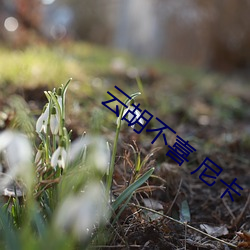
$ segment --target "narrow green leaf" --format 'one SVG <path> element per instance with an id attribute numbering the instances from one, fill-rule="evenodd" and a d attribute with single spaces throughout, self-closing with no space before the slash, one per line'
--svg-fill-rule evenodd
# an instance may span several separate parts
<path id="1" fill-rule="evenodd" d="M 141 164 L 140 152 L 138 152 L 136 162 L 136 168 L 135 169 L 137 173 L 140 171 L 142 165 Z"/>
<path id="2" fill-rule="evenodd" d="M 114 202 L 113 201 L 112 207 L 114 211 L 121 205 L 123 201 L 127 199 L 132 193 L 144 183 L 145 183 L 154 171 L 154 168 L 149 169 L 144 175 L 139 178 L 132 184 L 122 192 Z"/>
<path id="3" fill-rule="evenodd" d="M 72 80 L 72 79 L 71 77 L 63 87 L 62 93 L 65 95 L 69 84 Z"/>
<path id="4" fill-rule="evenodd" d="M 18 236 L 16 232 L 12 226 L 11 228 L 10 222 L 9 224 L 7 213 L 4 213 L 1 207 L 0 210 L 0 229 L 1 227 L 4 235 L 6 245 L 6 249 L 9 250 L 21 250 L 21 248 Z"/>
<path id="5" fill-rule="evenodd" d="M 134 193 L 131 193 L 123 205 L 119 210 L 119 211 L 114 219 L 112 223 L 113 226 L 119 218 L 122 212 L 123 212 L 131 198 L 132 198 L 133 194 Z"/>
<path id="6" fill-rule="evenodd" d="M 187 200 L 185 200 L 181 202 L 180 215 L 180 221 L 183 222 L 190 222 L 191 218 L 189 206 Z"/>
<path id="7" fill-rule="evenodd" d="M 33 220 L 36 226 L 38 233 L 38 235 L 41 236 L 39 237 L 44 236 L 45 230 L 45 223 L 43 219 L 41 214 L 37 211 L 34 211 L 33 218 Z"/>
<path id="8" fill-rule="evenodd" d="M 146 95 L 144 95 L 144 91 L 143 84 L 140 78 L 138 77 L 136 77 L 137 87 L 138 85 L 139 90 L 141 93 L 144 101 L 147 107 L 148 105 L 149 107 L 148 101 L 146 97 Z"/>

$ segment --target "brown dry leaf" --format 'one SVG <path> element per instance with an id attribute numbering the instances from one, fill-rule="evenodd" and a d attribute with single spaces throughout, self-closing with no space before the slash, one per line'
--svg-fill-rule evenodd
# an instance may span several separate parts
<path id="1" fill-rule="evenodd" d="M 163 210 L 163 206 L 162 203 L 156 200 L 149 198 L 144 198 L 143 201 L 145 206 L 151 209 L 159 211 L 157 210 Z"/>
<path id="2" fill-rule="evenodd" d="M 237 234 L 243 241 L 239 243 L 238 242 L 238 247 L 247 248 L 249 248 L 250 250 L 250 232 L 242 231 L 244 232 L 237 232 Z"/>
<path id="3" fill-rule="evenodd" d="M 223 235 L 227 235 L 228 234 L 228 230 L 226 226 L 225 225 L 219 226 L 210 226 L 206 224 L 202 224 L 201 223 L 200 228 L 210 235 L 215 236 L 213 237 L 218 237 Z"/>
<path id="4" fill-rule="evenodd" d="M 156 200 L 149 198 L 144 198 L 143 201 L 144 205 L 149 208 L 157 211 L 163 214 L 163 207 L 162 203 Z M 144 213 L 147 217 L 147 219 L 150 219 L 152 221 L 162 218 L 162 216 L 158 214 L 148 211 L 145 210 Z"/>

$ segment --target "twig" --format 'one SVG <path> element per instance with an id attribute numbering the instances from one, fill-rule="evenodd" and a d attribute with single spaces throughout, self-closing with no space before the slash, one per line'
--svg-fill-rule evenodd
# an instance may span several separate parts
<path id="1" fill-rule="evenodd" d="M 42 184 L 56 183 L 59 183 L 60 182 L 60 178 L 58 178 L 54 179 L 50 180 L 52 179 L 42 180 L 39 182 Z"/>
<path id="2" fill-rule="evenodd" d="M 248 207 L 248 205 L 250 202 L 250 194 L 249 194 L 245 205 L 239 216 L 237 216 L 233 222 L 234 226 L 238 226 L 237 225 L 243 216 L 245 212 Z"/>
<path id="3" fill-rule="evenodd" d="M 33 196 L 36 198 L 37 198 L 47 189 L 53 186 L 54 183 L 58 183 L 57 179 L 59 178 L 55 179 L 53 182 L 53 180 L 44 186 L 43 189 L 42 189 Z"/>
<path id="4" fill-rule="evenodd" d="M 126 244 L 125 246 L 127 247 L 127 242 L 123 239 L 125 238 L 123 238 L 124 236 L 123 234 L 123 237 L 121 236 L 116 229 L 111 223 L 107 223 L 110 225 L 108 226 L 111 226 L 114 232 L 117 236 L 122 242 L 122 243 Z M 121 227 L 119 223 L 117 223 L 117 226 L 120 228 Z"/>
<path id="5" fill-rule="evenodd" d="M 97 245 L 95 246 L 91 246 L 88 248 L 92 249 L 99 248 L 97 249 L 102 248 L 123 248 L 128 246 L 124 245 L 119 245 L 111 246 L 101 245 Z M 129 245 L 129 247 L 137 248 L 141 248 L 143 246 L 139 245 Z"/>
<path id="6" fill-rule="evenodd" d="M 234 222 L 236 218 L 233 213 L 231 209 L 230 210 L 230 206 L 229 208 L 225 201 L 226 200 L 222 199 L 224 205 L 233 219 Z"/>
<path id="7" fill-rule="evenodd" d="M 130 204 L 132 203 L 128 204 L 128 205 L 136 207 L 142 209 L 144 209 L 151 212 L 162 216 L 177 223 L 182 225 L 185 226 L 185 222 L 182 222 L 172 218 L 172 217 L 165 215 L 152 209 L 139 205 L 133 204 L 134 203 Z M 206 233 L 202 231 L 187 224 L 186 223 L 186 227 L 187 227 L 204 235 L 213 239 L 229 246 L 235 248 L 237 248 L 237 246 L 230 243 L 217 238 Z"/>
<path id="8" fill-rule="evenodd" d="M 177 198 L 181 188 L 182 183 L 182 179 L 181 179 L 179 184 L 178 189 L 174 198 L 174 199 L 171 204 L 166 214 L 168 215 L 170 212 Z"/>
<path id="9" fill-rule="evenodd" d="M 185 245 L 184 243 L 185 247 L 184 245 L 185 249 L 184 247 L 185 250 L 187 249 L 186 246 L 187 240 L 186 242 L 187 238 L 186 240 L 187 236 L 187 222 L 184 222 L 185 230 Z"/>

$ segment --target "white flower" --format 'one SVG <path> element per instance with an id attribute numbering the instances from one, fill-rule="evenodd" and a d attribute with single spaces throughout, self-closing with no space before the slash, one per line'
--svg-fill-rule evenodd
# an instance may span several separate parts
<path id="1" fill-rule="evenodd" d="M 104 173 L 107 171 L 110 163 L 110 154 L 111 154 L 106 142 L 102 137 L 98 137 L 90 136 L 87 135 L 74 141 L 71 145 L 69 149 L 68 157 L 68 161 L 70 164 L 75 161 L 78 157 L 82 157 L 82 161 L 87 161 L 87 166 L 93 166 L 100 171 Z M 88 150 L 88 154 L 84 154 L 85 151 Z"/>
<path id="2" fill-rule="evenodd" d="M 135 110 L 134 112 L 135 107 L 134 106 L 130 106 L 124 110 L 122 117 L 122 119 L 126 117 L 128 118 L 128 120 L 132 122 L 133 121 L 134 123 L 136 119 L 137 120 L 141 115 L 140 111 L 139 110 Z M 142 124 L 144 124 L 144 120 L 141 118 L 140 117 L 139 122 Z M 119 118 L 118 116 L 116 124 L 118 124 Z M 134 114 L 129 113 L 131 112 L 136 114 L 135 115 L 135 116 L 134 118 Z M 130 126 L 133 128 L 134 128 L 135 125 Z"/>
<path id="3" fill-rule="evenodd" d="M 0 134 L 0 152 L 2 152 L 4 158 L 8 168 L 7 172 L 5 176 L 6 178 L 1 181 L 1 188 L 5 186 L 14 179 L 19 176 L 24 180 L 26 185 L 28 186 L 32 183 L 33 179 L 32 174 L 33 176 L 32 167 L 32 148 L 30 142 L 26 136 L 20 133 L 15 132 L 7 130 Z"/>
<path id="4" fill-rule="evenodd" d="M 107 201 L 103 198 L 105 197 L 105 193 L 101 184 L 96 182 L 89 184 L 81 194 L 67 197 L 63 202 L 56 214 L 55 220 L 55 224 L 56 228 L 65 233 L 71 233 L 77 238 L 81 240 L 85 240 L 90 237 L 96 225 L 100 223 L 104 223 L 107 219 L 109 211 Z"/>
<path id="5" fill-rule="evenodd" d="M 49 116 L 49 105 L 48 103 L 45 109 L 41 115 L 38 119 L 36 125 L 36 132 L 39 133 L 43 131 L 45 134 L 47 131 L 47 127 Z"/>
<path id="6" fill-rule="evenodd" d="M 61 110 L 62 112 L 62 96 L 61 95 L 57 95 L 57 100 Z"/>
<path id="7" fill-rule="evenodd" d="M 110 151 L 108 147 L 107 142 L 101 138 L 95 137 L 93 139 L 93 149 L 90 153 L 89 160 L 91 165 L 91 161 L 98 170 L 104 173 L 108 171 L 109 166 L 110 162 Z"/>
<path id="8" fill-rule="evenodd" d="M 58 133 L 60 124 L 58 112 L 56 108 L 54 107 L 53 106 L 50 118 L 50 129 L 52 134 L 55 135 Z"/>
<path id="9" fill-rule="evenodd" d="M 53 168 L 57 168 L 55 167 L 58 166 L 63 169 L 65 168 L 67 157 L 67 153 L 64 147 L 63 146 L 59 146 L 54 152 L 51 158 L 51 165 Z"/>

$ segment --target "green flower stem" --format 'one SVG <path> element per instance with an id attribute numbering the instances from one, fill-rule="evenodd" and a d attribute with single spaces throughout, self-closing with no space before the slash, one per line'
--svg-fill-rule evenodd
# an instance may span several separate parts
<path id="1" fill-rule="evenodd" d="M 138 77 L 136 77 L 137 86 L 138 86 L 140 92 L 142 93 L 143 99 L 146 105 L 146 107 L 149 107 L 149 105 L 148 101 L 146 97 L 146 95 L 144 95 L 144 90 L 142 82 L 140 78 Z"/>
<path id="2" fill-rule="evenodd" d="M 66 126 L 65 125 L 65 101 L 66 97 L 65 99 L 67 89 L 70 82 L 71 82 L 72 78 L 70 78 L 66 84 L 65 85 L 64 87 L 63 85 L 62 94 L 62 127 Z"/>
<path id="3" fill-rule="evenodd" d="M 49 94 L 47 97 L 47 92 L 45 92 L 45 94 L 49 101 L 49 114 L 46 132 L 45 137 L 45 146 L 44 144 L 45 148 L 46 162 L 47 165 L 50 161 L 50 149 L 51 151 L 50 144 L 50 139 L 49 132 L 48 132 L 50 129 L 50 118 L 52 110 L 52 102 L 50 97 L 49 99 Z"/>
<path id="4" fill-rule="evenodd" d="M 119 135 L 121 126 L 121 121 L 124 110 L 124 107 L 122 107 L 119 115 L 118 122 L 116 130 L 116 134 L 114 142 L 114 144 L 111 161 L 110 166 L 108 173 L 107 180 L 107 193 L 108 195 L 111 190 L 111 189 L 113 181 L 113 176 L 115 164 L 115 159 L 117 150 L 118 140 Z M 141 94 L 142 93 L 139 92 L 135 93 L 130 96 L 131 98 L 132 99 L 127 98 L 124 103 L 127 105 L 128 104 L 137 96 Z"/>
<path id="5" fill-rule="evenodd" d="M 120 130 L 121 124 L 121 120 L 124 108 L 123 107 L 119 116 L 118 122 L 116 130 L 116 134 L 114 142 L 114 148 L 113 148 L 111 161 L 108 175 L 107 180 L 107 192 L 108 194 L 110 190 L 112 185 L 113 179 L 113 174 L 114 170 L 115 160 L 117 149 L 118 141 Z"/>
<path id="6" fill-rule="evenodd" d="M 45 157 L 46 161 L 45 159 L 46 165 L 49 163 L 49 150 L 48 146 L 49 144 L 49 140 L 48 136 L 46 136 L 46 140 L 44 145 L 45 153 Z"/>
<path id="7" fill-rule="evenodd" d="M 67 127 L 63 127 L 63 137 L 65 140 L 65 145 L 64 145 L 66 150 L 69 149 L 69 148 L 71 142 L 70 138 L 70 134 L 69 134 L 71 131 L 68 133 L 67 129 L 65 128 Z"/>
<path id="8" fill-rule="evenodd" d="M 53 145 L 52 143 L 53 151 L 53 153 L 56 149 L 56 135 L 52 135 L 52 141 Z"/>

